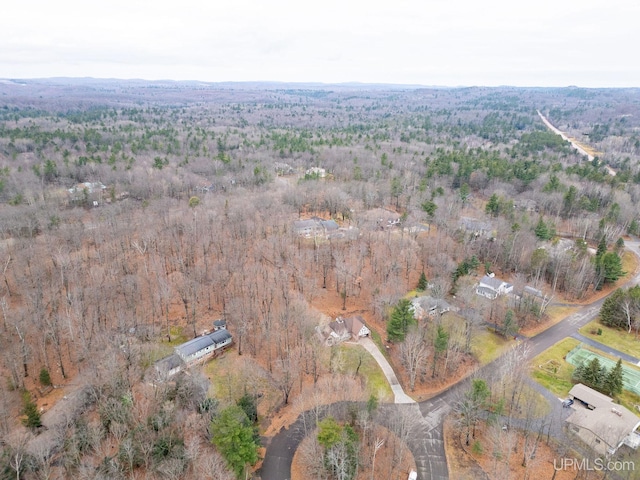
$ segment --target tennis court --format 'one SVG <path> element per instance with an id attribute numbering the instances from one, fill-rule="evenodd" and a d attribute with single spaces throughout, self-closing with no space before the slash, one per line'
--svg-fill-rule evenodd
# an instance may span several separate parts
<path id="1" fill-rule="evenodd" d="M 596 353 L 586 348 L 581 344 L 577 346 L 566 355 L 566 361 L 575 366 L 577 366 L 584 362 L 586 364 L 590 362 L 594 357 L 598 358 L 600 365 L 606 367 L 608 371 L 615 367 L 617 360 L 612 360 Z M 625 389 L 637 394 L 640 395 L 640 370 L 630 367 L 623 362 L 622 366 L 624 374 L 623 377 L 623 384 Z"/>

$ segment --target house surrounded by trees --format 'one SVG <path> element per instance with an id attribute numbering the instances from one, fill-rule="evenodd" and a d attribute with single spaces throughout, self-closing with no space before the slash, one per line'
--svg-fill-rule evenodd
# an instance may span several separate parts
<path id="1" fill-rule="evenodd" d="M 495 277 L 493 273 L 484 276 L 476 287 L 476 294 L 493 300 L 500 295 L 505 295 L 511 293 L 513 290 L 513 285 Z"/>
<path id="2" fill-rule="evenodd" d="M 177 346 L 174 353 L 156 362 L 155 367 L 156 371 L 161 377 L 168 378 L 178 373 L 184 369 L 198 362 L 203 361 L 224 350 L 224 348 L 231 344 L 233 339 L 229 331 L 225 328 L 221 328 L 213 332 L 197 337 L 182 344 Z"/>

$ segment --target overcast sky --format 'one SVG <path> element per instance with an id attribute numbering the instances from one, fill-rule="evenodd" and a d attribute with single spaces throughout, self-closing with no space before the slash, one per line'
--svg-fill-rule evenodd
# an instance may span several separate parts
<path id="1" fill-rule="evenodd" d="M 55 76 L 223 81 L 358 82 L 455 86 L 482 85 L 620 87 L 640 87 L 640 3 L 636 0 L 543 0 L 523 2 L 516 0 L 329 0 L 312 2 L 300 0 L 185 0 L 169 2 L 162 0 L 9 0 L 0 13 L 0 78 L 30 78 Z"/>

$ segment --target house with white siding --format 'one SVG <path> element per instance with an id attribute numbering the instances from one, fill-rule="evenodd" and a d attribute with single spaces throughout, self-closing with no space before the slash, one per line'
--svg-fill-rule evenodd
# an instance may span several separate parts
<path id="1" fill-rule="evenodd" d="M 484 276 L 476 286 L 476 294 L 493 300 L 499 296 L 509 294 L 513 292 L 513 285 L 495 277 L 493 273 Z"/>

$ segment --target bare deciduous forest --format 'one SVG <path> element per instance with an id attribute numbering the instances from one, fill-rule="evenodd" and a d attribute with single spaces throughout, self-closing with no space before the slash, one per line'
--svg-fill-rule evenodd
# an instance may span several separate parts
<path id="1" fill-rule="evenodd" d="M 486 272 L 509 281 L 519 293 L 527 286 L 548 298 L 577 300 L 617 279 L 621 236 L 640 233 L 640 91 L 636 89 L 471 88 L 457 89 L 249 84 L 223 84 L 82 80 L 3 81 L 0 86 L 0 434 L 4 439 L 1 478 L 244 478 L 242 461 L 238 471 L 223 459 L 224 445 L 211 445 L 212 430 L 242 398 L 258 410 L 253 434 L 263 434 L 283 411 L 345 400 L 371 401 L 380 394 L 319 339 L 315 328 L 339 316 L 362 315 L 408 391 L 425 394 L 478 362 L 472 348 L 476 334 L 489 322 L 508 336 L 544 321 L 544 305 L 523 295 L 515 302 L 481 299 L 474 286 Z M 235 346 L 223 358 L 234 371 L 223 372 L 208 365 L 164 383 L 153 382 L 154 362 L 171 353 L 176 345 L 210 330 L 215 319 L 225 318 Z M 423 280 L 429 296 L 450 303 L 456 320 L 422 321 L 399 342 L 386 341 L 393 310 Z M 34 401 L 42 415 L 65 400 L 58 391 L 83 397 L 61 413 L 55 428 L 21 428 Z M 590 161 L 545 127 L 537 111 L 596 157 Z M 295 222 L 312 219 L 333 220 L 336 226 L 302 233 Z M 388 464 L 405 453 L 401 450 L 375 460 L 376 468 L 394 475 Z M 361 416 L 359 424 L 370 444 L 379 433 Z M 402 421 L 392 437 L 403 439 Z"/>

